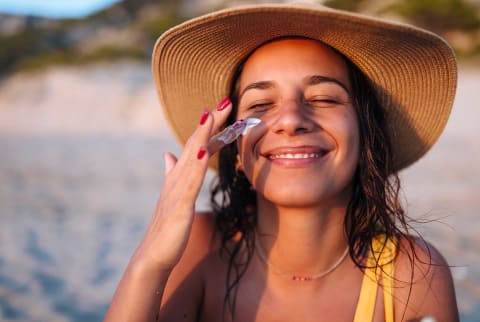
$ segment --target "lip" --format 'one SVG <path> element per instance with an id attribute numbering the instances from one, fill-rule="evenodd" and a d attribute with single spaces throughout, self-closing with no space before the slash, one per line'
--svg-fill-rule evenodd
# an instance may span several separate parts
<path id="1" fill-rule="evenodd" d="M 286 166 L 292 166 L 292 167 L 309 165 L 320 161 L 324 159 L 326 155 L 330 152 L 330 149 L 322 147 L 316 146 L 304 146 L 292 147 L 278 147 L 267 151 L 261 154 L 264 157 L 274 164 Z"/>

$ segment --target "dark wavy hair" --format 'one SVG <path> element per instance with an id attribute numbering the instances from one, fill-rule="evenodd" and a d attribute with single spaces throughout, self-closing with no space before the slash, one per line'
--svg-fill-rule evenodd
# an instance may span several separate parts
<path id="1" fill-rule="evenodd" d="M 345 214 L 344 229 L 348 240 L 350 257 L 359 268 L 364 269 L 363 260 L 371 247 L 371 242 L 374 237 L 383 234 L 390 239 L 398 241 L 408 233 L 407 219 L 399 198 L 400 184 L 398 175 L 393 167 L 392 150 L 384 110 L 380 104 L 373 86 L 366 76 L 345 56 L 333 49 L 345 62 L 348 70 L 353 105 L 356 111 L 359 126 L 360 146 L 359 162 L 353 178 L 353 191 Z M 224 303 L 224 313 L 226 306 L 234 316 L 237 286 L 245 272 L 254 253 L 255 242 L 254 233 L 257 221 L 257 206 L 256 193 L 243 173 L 236 170 L 236 157 L 238 152 L 235 143 L 222 149 L 219 154 L 218 175 L 212 186 L 211 202 L 213 211 L 216 216 L 216 226 L 221 235 L 222 245 L 221 253 L 228 256 L 228 265 Z M 233 110 L 227 121 L 227 126 L 236 120 L 238 101 L 238 83 L 243 67 L 243 63 L 237 68 L 231 87 L 231 98 L 233 105 Z"/>

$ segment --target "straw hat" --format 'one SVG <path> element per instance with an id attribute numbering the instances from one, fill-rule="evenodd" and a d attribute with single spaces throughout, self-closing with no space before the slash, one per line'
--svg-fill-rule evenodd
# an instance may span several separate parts
<path id="1" fill-rule="evenodd" d="M 198 125 L 198 120 L 202 110 L 206 108 L 212 109 L 225 97 L 229 95 L 230 84 L 235 70 L 244 57 L 261 44 L 271 39 L 286 36 L 301 36 L 318 40 L 335 48 L 346 56 L 363 71 L 371 81 L 386 112 L 394 154 L 394 169 L 399 170 L 411 164 L 423 156 L 431 147 L 444 129 L 451 110 L 456 90 L 457 68 L 455 56 L 450 46 L 440 37 L 430 32 L 410 26 L 319 6 L 292 4 L 272 4 L 238 7 L 219 11 L 187 21 L 165 32 L 157 41 L 153 51 L 153 72 L 156 86 L 166 117 L 179 141 L 183 144 Z M 215 160 L 210 164 L 216 169 Z"/>

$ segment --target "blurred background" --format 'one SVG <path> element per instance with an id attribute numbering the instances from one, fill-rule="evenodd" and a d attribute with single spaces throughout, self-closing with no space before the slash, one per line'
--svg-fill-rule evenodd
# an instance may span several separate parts
<path id="1" fill-rule="evenodd" d="M 181 151 L 164 120 L 156 95 L 150 69 L 151 51 L 156 38 L 169 27 L 198 14 L 251 1 L 191 0 L 176 1 L 172 0 L 0 0 L 0 321 L 101 321 L 120 277 L 149 220 L 163 181 L 162 151 Z M 462 321 L 480 321 L 480 236 L 477 231 L 480 224 L 480 145 L 476 138 L 479 134 L 480 110 L 480 0 L 391 0 L 387 1 L 359 0 L 318 1 L 333 7 L 415 24 L 440 34 L 452 44 L 459 59 L 460 69 L 457 99 L 448 125 L 443 135 L 427 156 L 401 174 L 405 201 L 410 216 L 425 224 L 415 223 L 415 227 L 443 253 L 452 267 Z M 197 206 L 207 210 L 206 185 Z"/>

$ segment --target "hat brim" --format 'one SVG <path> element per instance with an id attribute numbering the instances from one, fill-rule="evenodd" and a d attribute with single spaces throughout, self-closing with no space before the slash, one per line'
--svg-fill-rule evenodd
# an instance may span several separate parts
<path id="1" fill-rule="evenodd" d="M 410 26 L 319 6 L 283 5 L 285 4 L 236 7 L 212 13 L 190 20 L 167 31 L 156 42 L 153 53 L 152 64 L 155 83 L 166 117 L 179 141 L 184 144 L 198 125 L 198 119 L 203 109 L 214 107 L 220 100 L 229 95 L 230 84 L 238 64 L 253 50 L 270 39 L 287 36 L 297 36 L 316 39 L 331 46 L 349 58 L 370 79 L 385 110 L 393 149 L 393 164 L 395 171 L 405 168 L 423 156 L 437 140 L 444 128 L 449 117 L 455 95 L 457 79 L 457 64 L 452 48 L 440 37 L 427 31 Z M 217 168 L 216 159 L 212 159 L 211 166 Z"/>

